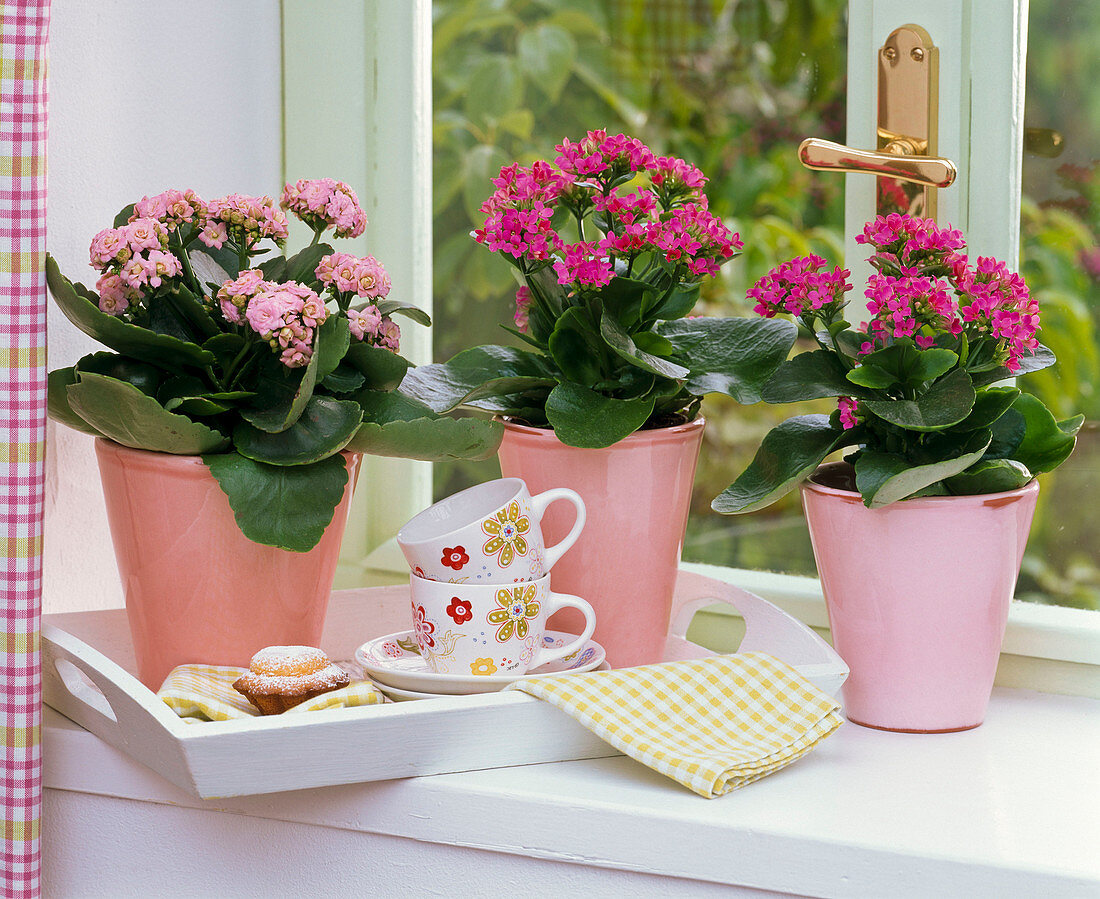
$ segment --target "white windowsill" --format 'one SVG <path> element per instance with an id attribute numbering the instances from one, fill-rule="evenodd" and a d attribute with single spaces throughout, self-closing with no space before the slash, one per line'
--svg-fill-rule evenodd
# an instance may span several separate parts
<path id="1" fill-rule="evenodd" d="M 219 885 L 223 895 L 271 895 L 318 888 L 319 872 L 340 872 L 345 889 L 401 896 L 427 888 L 422 878 L 444 876 L 450 894 L 505 895 L 505 884 L 526 883 L 531 895 L 552 895 L 557 887 L 600 895 L 621 895 L 639 874 L 650 887 L 638 895 L 711 895 L 749 895 L 753 889 L 796 895 L 842 897 L 1085 896 L 1100 892 L 1100 858 L 1095 851 L 1100 774 L 1088 749 L 1100 743 L 1100 705 L 1095 700 L 997 689 L 984 725 L 969 732 L 939 735 L 891 734 L 847 723 L 813 752 L 788 768 L 732 794 L 708 801 L 625 757 L 489 770 L 205 802 L 190 796 L 48 708 L 45 715 L 44 746 L 47 825 L 44 843 L 45 888 L 60 896 L 75 884 L 111 884 L 117 896 L 179 871 L 182 852 L 195 859 L 191 875 Z"/>

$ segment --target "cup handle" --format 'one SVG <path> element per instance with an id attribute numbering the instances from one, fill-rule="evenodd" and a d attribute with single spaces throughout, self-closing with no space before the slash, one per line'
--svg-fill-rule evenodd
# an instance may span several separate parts
<path id="1" fill-rule="evenodd" d="M 550 570 L 567 550 L 572 547 L 580 535 L 586 521 L 586 512 L 585 505 L 581 497 L 573 490 L 566 488 L 555 488 L 541 493 L 531 498 L 534 514 L 540 523 L 549 504 L 556 500 L 563 499 L 570 501 L 576 509 L 576 519 L 572 528 L 564 539 L 552 547 L 546 547 L 546 571 Z"/>
<path id="2" fill-rule="evenodd" d="M 584 631 L 573 641 L 558 649 L 549 649 L 540 646 L 535 652 L 528 670 L 565 657 L 582 649 L 592 635 L 595 627 L 595 614 L 591 605 L 583 599 L 574 595 L 551 592 L 545 603 L 547 607 L 546 617 L 548 618 L 560 609 L 568 607 L 576 609 L 584 615 L 586 623 Z"/>

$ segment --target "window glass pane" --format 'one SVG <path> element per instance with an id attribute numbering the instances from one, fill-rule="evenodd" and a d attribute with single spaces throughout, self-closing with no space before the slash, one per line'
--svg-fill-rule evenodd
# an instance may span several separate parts
<path id="1" fill-rule="evenodd" d="M 1043 325 L 1042 341 L 1054 349 L 1060 361 L 1055 368 L 1026 377 L 1024 386 L 1039 395 L 1059 419 L 1083 411 L 1087 418 L 1073 456 L 1052 474 L 1044 476 L 1037 512 L 1017 592 L 1017 598 L 1100 610 L 1100 522 L 1095 509 L 1100 500 L 1100 389 L 1100 352 L 1097 341 L 1100 312 L 1100 96 L 1100 5 L 1093 0 L 1030 0 L 1027 60 L 1022 229 L 1022 265 L 1027 284 L 1040 301 Z"/>
<path id="2" fill-rule="evenodd" d="M 490 180 L 505 163 L 555 157 L 554 145 L 598 127 L 638 136 L 660 154 L 682 156 L 705 172 L 710 204 L 744 240 L 746 250 L 706 287 L 697 314 L 752 314 L 744 293 L 768 268 L 793 256 L 814 251 L 842 264 L 843 179 L 804 170 L 794 150 L 805 135 L 843 139 L 847 0 L 435 0 L 434 12 L 435 290 L 435 358 L 441 361 L 468 347 L 486 343 L 517 343 L 498 325 L 511 323 L 515 285 L 508 265 L 468 236 L 482 221 L 477 209 L 493 189 Z M 813 575 L 813 560 L 797 494 L 756 515 L 727 517 L 712 513 L 709 502 L 746 466 L 764 433 L 780 420 L 803 411 L 830 411 L 833 404 L 747 408 L 711 395 L 702 408 L 708 420 L 684 556 L 692 560 Z M 494 462 L 437 464 L 435 471 L 438 497 L 498 473 Z"/>

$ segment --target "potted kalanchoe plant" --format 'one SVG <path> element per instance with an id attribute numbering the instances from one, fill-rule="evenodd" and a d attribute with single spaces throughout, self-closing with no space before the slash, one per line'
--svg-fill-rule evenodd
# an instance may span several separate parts
<path id="1" fill-rule="evenodd" d="M 486 346 L 464 350 L 446 363 L 412 369 L 401 388 L 442 413 L 463 405 L 503 416 L 506 427 L 500 453 L 503 472 L 525 478 L 533 491 L 568 485 L 580 493 L 589 507 L 587 531 L 555 569 L 555 586 L 582 594 L 597 605 L 597 636 L 615 665 L 657 661 L 664 646 L 673 584 L 703 424 L 698 412 L 703 395 L 719 391 L 747 404 L 760 400 L 759 389 L 789 352 L 796 331 L 788 322 L 730 318 L 691 317 L 703 282 L 739 253 L 741 242 L 708 207 L 703 173 L 682 159 L 659 156 L 637 139 L 600 130 L 558 145 L 556 160 L 505 166 L 493 182 L 497 190 L 483 204 L 484 223 L 472 236 L 513 265 L 518 282 L 514 333 L 530 348 Z M 569 527 L 550 511 L 544 528 L 561 537 Z"/>
<path id="2" fill-rule="evenodd" d="M 855 328 L 844 319 L 849 273 L 814 255 L 779 265 L 748 291 L 762 317 L 790 314 L 805 327 L 816 347 L 783 363 L 760 392 L 771 403 L 839 397 L 833 414 L 801 415 L 783 422 L 767 435 L 750 466 L 712 504 L 721 513 L 758 510 L 800 484 L 836 646 L 853 670 L 845 688 L 846 710 L 852 721 L 890 729 L 922 731 L 956 730 L 981 724 L 992 683 L 1005 622 L 1037 495 L 1035 476 L 1058 467 L 1071 453 L 1084 416 L 1057 421 L 1040 400 L 1009 382 L 1012 377 L 1052 365 L 1055 356 L 1038 342 L 1039 309 L 1022 278 L 991 257 L 968 258 L 962 233 L 926 220 L 895 214 L 869 222 L 857 240 L 871 249 L 872 274 L 866 286 L 868 321 Z M 818 467 L 836 450 L 846 450 L 845 461 Z"/>
<path id="3" fill-rule="evenodd" d="M 156 687 L 171 661 L 241 662 L 266 643 L 317 643 L 334 571 L 359 453 L 429 458 L 490 456 L 499 442 L 499 424 L 447 419 L 395 390 L 410 364 L 400 356 L 396 313 L 429 325 L 427 314 L 390 296 L 390 280 L 379 260 L 336 252 L 320 238 L 331 229 L 339 239 L 360 236 L 367 222 L 352 188 L 329 178 L 288 183 L 280 201 L 236 194 L 204 202 L 193 190 L 169 190 L 126 207 L 90 244 L 91 265 L 99 274 L 95 291 L 69 281 L 49 257 L 46 278 L 55 300 L 71 322 L 109 348 L 49 374 L 50 417 L 99 438 L 96 444 L 115 544 L 135 631 L 143 680 Z M 289 233 L 286 209 L 312 228 L 312 243 L 290 257 L 280 252 Z M 137 505 L 147 486 L 153 509 Z M 200 492 L 187 499 L 186 483 Z"/>

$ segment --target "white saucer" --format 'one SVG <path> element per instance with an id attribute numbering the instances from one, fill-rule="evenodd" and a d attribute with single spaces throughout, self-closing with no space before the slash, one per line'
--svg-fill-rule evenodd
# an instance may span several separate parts
<path id="1" fill-rule="evenodd" d="M 375 680 L 375 687 L 394 701 L 408 701 L 439 698 L 452 699 L 457 694 L 421 692 L 401 689 Z M 611 669 L 608 663 L 604 660 L 595 670 L 602 671 Z M 529 674 L 524 677 L 545 677 L 555 672 L 546 672 L 542 674 Z M 466 695 L 480 695 L 471 693 Z"/>
<path id="2" fill-rule="evenodd" d="M 417 698 L 424 698 L 424 694 L 448 695 L 495 692 L 518 678 L 570 672 L 585 672 L 597 668 L 605 659 L 605 650 L 597 642 L 590 640 L 576 653 L 563 659 L 553 661 L 532 670 L 526 674 L 468 675 L 445 674 L 429 671 L 426 663 L 419 653 L 412 630 L 408 630 L 369 640 L 356 650 L 355 658 L 374 681 L 408 692 L 418 693 Z M 575 639 L 575 635 L 547 630 L 543 637 L 543 645 L 549 647 L 562 646 Z"/>

